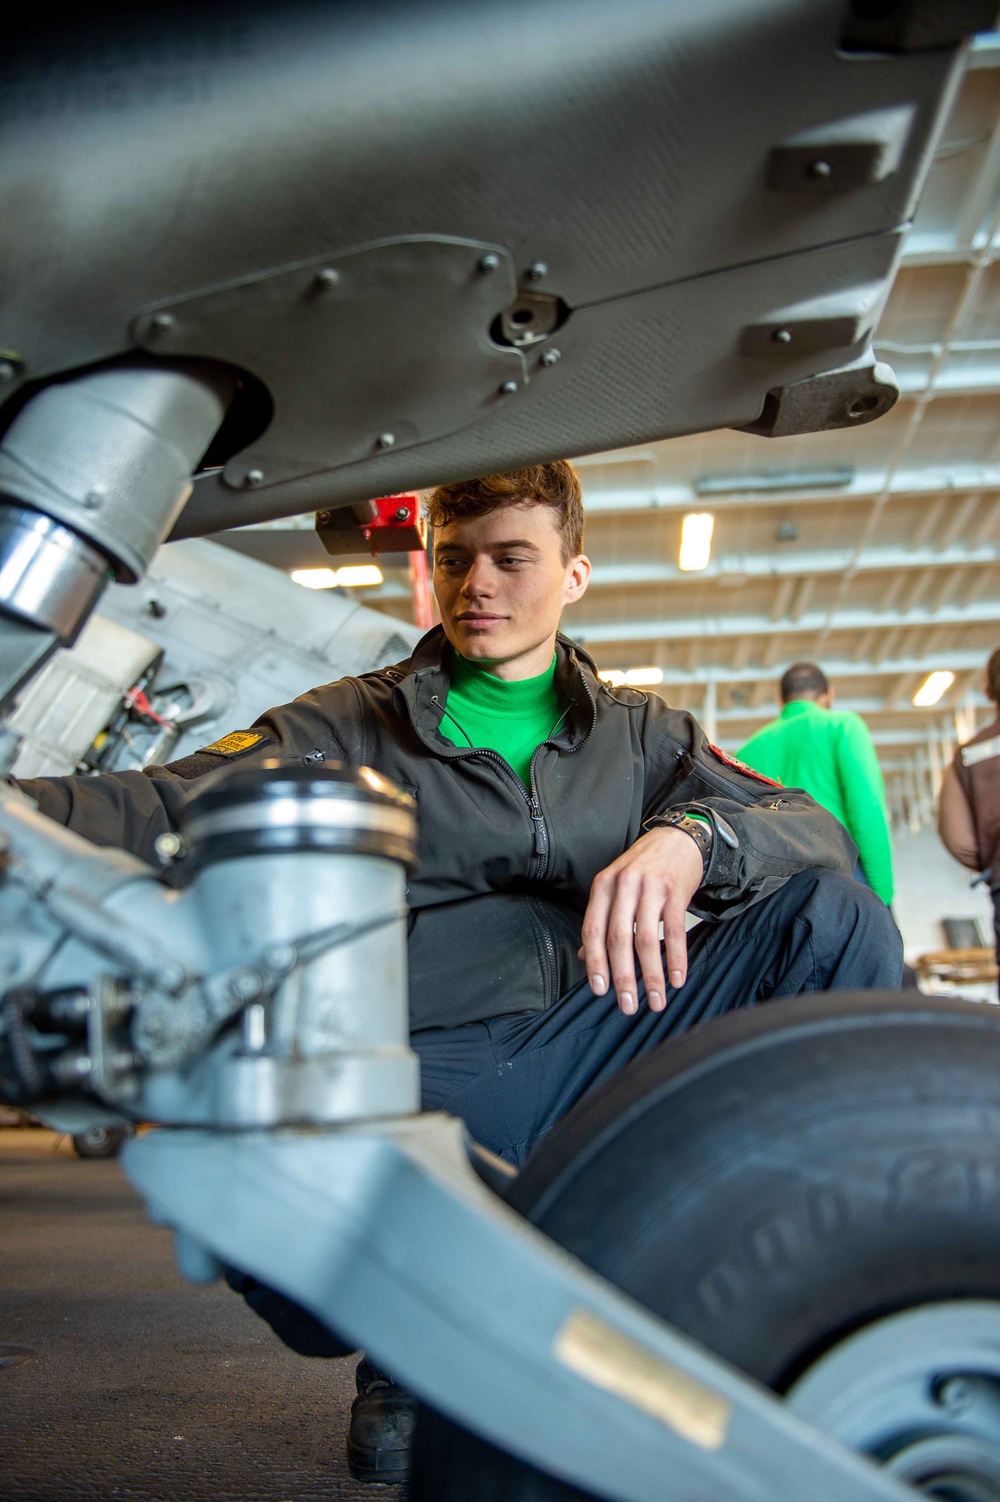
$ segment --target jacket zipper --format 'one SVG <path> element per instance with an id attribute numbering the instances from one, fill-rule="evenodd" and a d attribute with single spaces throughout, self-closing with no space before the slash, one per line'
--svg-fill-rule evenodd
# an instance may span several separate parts
<path id="1" fill-rule="evenodd" d="M 533 856 L 534 864 L 530 874 L 533 879 L 542 875 L 547 864 L 549 845 L 548 830 L 535 792 L 533 770 L 530 774 L 532 787 L 528 791 L 509 763 L 497 753 L 487 748 L 475 748 L 462 756 L 485 758 L 499 765 L 515 785 L 528 810 L 532 823 Z"/>
<path id="2" fill-rule="evenodd" d="M 478 748 L 470 746 L 470 751 L 461 753 L 461 759 L 478 757 L 491 760 L 500 766 L 513 782 L 526 805 L 532 822 L 533 858 L 533 868 L 530 874 L 533 879 L 543 875 L 548 863 L 549 843 L 548 832 L 538 797 L 534 776 L 534 763 L 539 747 L 533 752 L 529 772 L 530 790 L 526 790 L 521 779 L 507 761 L 496 752 L 488 748 Z M 469 739 L 464 729 L 453 720 L 463 734 Z"/>

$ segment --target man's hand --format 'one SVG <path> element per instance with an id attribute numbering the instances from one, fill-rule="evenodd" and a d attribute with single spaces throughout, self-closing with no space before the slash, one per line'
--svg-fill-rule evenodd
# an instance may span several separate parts
<path id="1" fill-rule="evenodd" d="M 658 927 L 662 919 L 669 985 L 680 988 L 687 976 L 686 911 L 703 878 L 703 856 L 695 841 L 681 830 L 669 827 L 651 830 L 595 877 L 582 927 L 583 945 L 578 953 L 586 962 L 589 983 L 596 996 L 607 993 L 609 969 L 621 1011 L 630 1016 L 638 1011 L 635 958 L 637 952 L 649 1006 L 654 1012 L 665 1009 L 666 990 Z"/>

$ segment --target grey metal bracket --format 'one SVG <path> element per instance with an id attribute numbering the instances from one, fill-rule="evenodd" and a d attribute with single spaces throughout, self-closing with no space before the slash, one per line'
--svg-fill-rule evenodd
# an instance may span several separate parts
<path id="1" fill-rule="evenodd" d="M 775 1502 L 904 1502 L 911 1492 L 792 1413 L 782 1402 L 657 1319 L 590 1272 L 511 1211 L 470 1169 L 461 1122 L 431 1114 L 336 1131 L 224 1132 L 162 1129 L 129 1145 L 124 1166 L 159 1222 L 176 1228 L 181 1270 L 197 1281 L 210 1281 L 228 1263 L 293 1297 L 341 1335 L 357 1342 L 422 1397 L 464 1425 L 559 1477 L 620 1502 Z"/>
<path id="2" fill-rule="evenodd" d="M 767 437 L 780 437 L 859 426 L 872 421 L 888 412 L 898 400 L 899 390 L 892 367 L 869 356 L 835 371 L 818 374 L 769 391 L 760 418 L 739 430 Z"/>
<path id="3" fill-rule="evenodd" d="M 916 119 L 916 107 L 910 103 L 857 115 L 803 132 L 774 147 L 769 158 L 766 182 L 769 189 L 781 192 L 834 193 L 847 191 L 882 181 L 898 169 Z"/>
<path id="4" fill-rule="evenodd" d="M 885 300 L 885 283 L 869 283 L 788 306 L 744 328 L 740 340 L 740 352 L 745 355 L 773 357 L 796 352 L 803 354 L 838 348 L 848 349 L 871 336 Z"/>
<path id="5" fill-rule="evenodd" d="M 405 236 L 297 264 L 145 310 L 135 321 L 132 334 L 139 345 L 160 355 L 209 355 L 255 374 L 266 386 L 275 406 L 271 423 L 261 437 L 229 461 L 222 476 L 229 486 L 259 488 L 451 434 L 481 418 L 493 404 L 517 392 L 528 376 L 520 351 L 495 345 L 489 327 L 516 297 L 517 280 L 510 254 L 501 247 L 458 238 Z"/>

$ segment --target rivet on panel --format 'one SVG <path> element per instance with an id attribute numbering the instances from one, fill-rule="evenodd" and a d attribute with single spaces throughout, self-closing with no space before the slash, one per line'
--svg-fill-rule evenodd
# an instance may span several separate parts
<path id="1" fill-rule="evenodd" d="M 159 338 L 170 332 L 175 327 L 175 319 L 171 314 L 164 312 L 154 314 L 150 319 L 148 326 L 148 333 L 150 337 Z"/>
<path id="2" fill-rule="evenodd" d="M 545 367 L 551 367 L 558 363 L 561 357 L 561 352 L 557 349 L 553 348 L 545 351 L 541 356 L 540 364 Z"/>
<path id="3" fill-rule="evenodd" d="M 503 382 L 499 389 L 501 395 L 511 395 L 516 394 L 519 388 L 518 382 L 512 379 Z"/>
<path id="4" fill-rule="evenodd" d="M 807 175 L 813 178 L 820 179 L 827 179 L 831 177 L 832 173 L 832 168 L 830 163 L 823 159 L 815 159 L 808 164 L 807 171 Z"/>
<path id="5" fill-rule="evenodd" d="M 537 261 L 531 265 L 528 271 L 528 278 L 533 281 L 537 281 L 543 279 L 548 273 L 548 267 L 546 263 L 542 261 Z"/>
<path id="6" fill-rule="evenodd" d="M 319 291 L 325 291 L 337 285 L 341 279 L 338 271 L 331 267 L 325 267 L 316 271 L 314 278 L 314 286 Z"/>
<path id="7" fill-rule="evenodd" d="M 382 450 L 388 449 L 394 446 L 395 442 L 395 434 L 388 432 L 384 432 L 377 437 L 376 442 L 376 447 Z"/>
<path id="8" fill-rule="evenodd" d="M 17 379 L 20 373 L 18 365 L 14 361 L 4 358 L 0 360 L 0 383 L 7 384 Z"/>
<path id="9" fill-rule="evenodd" d="M 773 341 L 781 345 L 789 345 L 792 341 L 792 333 L 787 329 L 781 328 L 774 331 L 772 335 Z"/>
<path id="10" fill-rule="evenodd" d="M 260 468 L 252 468 L 246 472 L 244 479 L 244 485 L 251 487 L 259 485 L 265 480 L 265 474 Z"/>
<path id="11" fill-rule="evenodd" d="M 480 257 L 478 263 L 478 268 L 481 273 L 489 274 L 497 270 L 501 263 L 499 255 L 492 252 L 487 252 Z"/>

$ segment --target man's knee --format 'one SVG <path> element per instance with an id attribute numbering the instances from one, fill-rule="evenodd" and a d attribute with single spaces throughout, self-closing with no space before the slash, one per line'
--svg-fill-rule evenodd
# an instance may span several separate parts
<path id="1" fill-rule="evenodd" d="M 870 888 L 846 876 L 823 868 L 798 873 L 788 884 L 799 899 L 795 916 L 808 924 L 820 988 L 842 989 L 895 988 L 900 984 L 903 958 L 902 937 L 889 909 Z"/>

